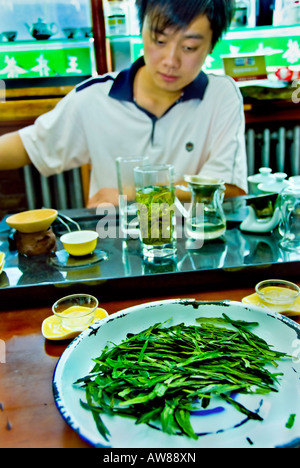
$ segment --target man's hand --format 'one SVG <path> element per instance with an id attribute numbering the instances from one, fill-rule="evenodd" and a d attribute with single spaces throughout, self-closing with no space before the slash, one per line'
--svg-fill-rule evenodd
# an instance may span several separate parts
<path id="1" fill-rule="evenodd" d="M 118 206 L 119 202 L 119 194 L 118 189 L 110 188 L 104 188 L 100 190 L 88 200 L 87 208 L 96 208 L 101 205 L 112 204 L 116 206 Z"/>
<path id="2" fill-rule="evenodd" d="M 238 187 L 234 185 L 229 184 L 225 184 L 226 189 L 225 192 L 225 198 L 231 198 L 245 195 L 246 193 L 245 191 Z"/>
<path id="3" fill-rule="evenodd" d="M 178 180 L 175 185 L 176 189 L 176 196 L 183 202 L 189 202 L 191 199 L 191 193 L 189 189 L 188 188 L 188 183 L 183 180 Z M 225 198 L 231 198 L 240 196 L 245 195 L 245 192 L 237 186 L 229 184 L 225 184 Z"/>

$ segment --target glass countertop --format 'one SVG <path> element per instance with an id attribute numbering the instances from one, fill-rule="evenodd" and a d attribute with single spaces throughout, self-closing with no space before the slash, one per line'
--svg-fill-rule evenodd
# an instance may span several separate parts
<path id="1" fill-rule="evenodd" d="M 154 264 L 146 262 L 141 255 L 140 243 L 138 239 L 127 239 L 120 236 L 118 217 L 112 220 L 115 227 L 109 237 L 99 239 L 96 251 L 88 257 L 77 258 L 69 256 L 64 249 L 59 239 L 62 234 L 67 232 L 66 227 L 57 220 L 52 227 L 57 239 L 57 249 L 54 253 L 29 258 L 18 253 L 13 240 L 13 234 L 4 219 L 0 224 L 0 249 L 6 256 L 4 270 L 0 276 L 0 287 L 1 309 L 24 307 L 52 303 L 54 299 L 76 292 L 86 292 L 95 294 L 100 300 L 119 299 L 127 297 L 147 297 L 160 295 L 179 294 L 197 291 L 227 287 L 254 287 L 259 280 L 273 277 L 299 280 L 299 266 L 300 254 L 285 251 L 279 247 L 280 236 L 277 231 L 267 234 L 256 234 L 241 232 L 239 225 L 245 213 L 227 213 L 227 230 L 223 238 L 205 243 L 199 250 L 192 241 L 183 236 L 177 240 L 177 256 L 164 264 Z M 92 210 L 69 210 L 64 213 L 76 220 L 82 229 L 96 230 L 104 218 Z M 74 229 L 74 225 L 69 224 L 70 229 Z"/>

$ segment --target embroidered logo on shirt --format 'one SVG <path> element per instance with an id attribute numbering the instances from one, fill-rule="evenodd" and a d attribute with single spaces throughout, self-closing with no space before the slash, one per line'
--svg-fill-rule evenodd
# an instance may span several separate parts
<path id="1" fill-rule="evenodd" d="M 188 152 L 192 152 L 194 148 L 194 144 L 192 142 L 188 142 L 186 145 L 186 149 Z"/>

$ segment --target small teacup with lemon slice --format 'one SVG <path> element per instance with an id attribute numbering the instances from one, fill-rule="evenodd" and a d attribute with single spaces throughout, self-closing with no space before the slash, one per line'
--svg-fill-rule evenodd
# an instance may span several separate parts
<path id="1" fill-rule="evenodd" d="M 52 306 L 53 315 L 44 320 L 42 327 L 42 332 L 45 338 L 52 340 L 61 340 L 74 338 L 93 323 L 107 316 L 107 312 L 103 309 L 99 308 L 98 300 L 93 296 L 86 294 L 75 294 L 60 299 Z"/>
<path id="2" fill-rule="evenodd" d="M 258 283 L 255 287 L 255 293 L 248 296 L 242 299 L 242 303 L 253 304 L 266 309 L 289 316 L 300 316 L 300 288 L 295 284 L 289 281 L 278 279 L 271 279 L 269 280 L 264 280 Z"/>

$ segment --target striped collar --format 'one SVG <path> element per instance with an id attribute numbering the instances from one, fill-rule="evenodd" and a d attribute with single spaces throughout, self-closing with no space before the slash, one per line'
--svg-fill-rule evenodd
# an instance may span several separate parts
<path id="1" fill-rule="evenodd" d="M 134 78 L 137 72 L 145 63 L 143 57 L 141 57 L 131 65 L 131 67 L 120 72 L 115 79 L 109 94 L 110 97 L 120 100 L 132 102 L 134 101 L 133 90 L 133 86 Z M 208 85 L 208 78 L 206 74 L 201 71 L 197 78 L 185 88 L 182 96 L 181 101 L 186 101 L 192 99 L 198 99 L 202 100 L 204 96 L 206 89 Z"/>

